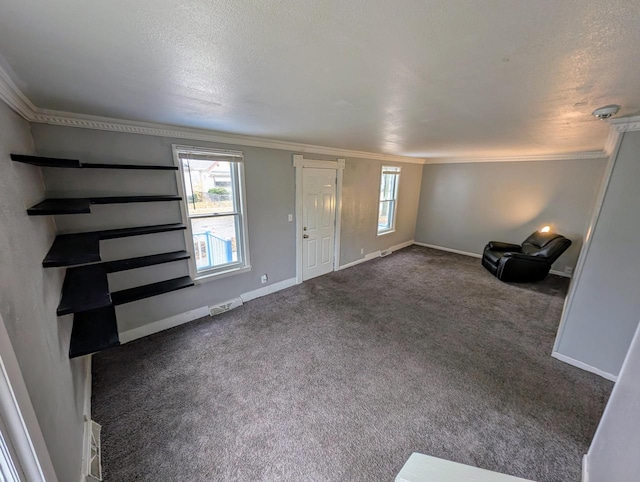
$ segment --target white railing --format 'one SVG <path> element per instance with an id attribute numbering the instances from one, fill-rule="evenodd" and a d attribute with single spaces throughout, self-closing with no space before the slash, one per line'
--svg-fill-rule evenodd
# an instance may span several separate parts
<path id="1" fill-rule="evenodd" d="M 193 234 L 194 248 L 197 269 L 207 269 L 212 267 L 230 263 L 233 261 L 232 241 L 223 239 L 213 235 L 210 231 L 202 233 L 197 233 Z"/>

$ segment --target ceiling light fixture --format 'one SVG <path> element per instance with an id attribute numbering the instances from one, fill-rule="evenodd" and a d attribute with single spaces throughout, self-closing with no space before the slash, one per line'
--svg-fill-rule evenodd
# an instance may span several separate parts
<path id="1" fill-rule="evenodd" d="M 605 120 L 616 114 L 620 110 L 620 106 L 616 105 L 609 105 L 597 109 L 592 112 L 593 116 L 601 120 Z"/>

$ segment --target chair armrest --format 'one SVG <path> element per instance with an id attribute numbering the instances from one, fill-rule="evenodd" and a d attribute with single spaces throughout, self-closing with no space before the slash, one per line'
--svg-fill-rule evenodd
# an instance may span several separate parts
<path id="1" fill-rule="evenodd" d="M 503 281 L 523 282 L 528 281 L 535 281 L 544 279 L 548 273 L 551 265 L 548 258 L 539 256 L 532 256 L 521 253 L 513 252 L 505 252 L 500 259 L 497 268 L 496 276 Z"/>
<path id="2" fill-rule="evenodd" d="M 519 260 L 535 262 L 544 264 L 548 264 L 549 261 L 548 258 L 541 256 L 534 256 L 528 255 L 518 252 L 507 252 L 502 256 L 505 260 L 510 258 Z"/>
<path id="3" fill-rule="evenodd" d="M 487 245 L 485 249 L 488 249 L 496 251 L 501 251 L 520 252 L 522 248 L 520 245 L 515 244 L 496 241 L 490 241 Z"/>

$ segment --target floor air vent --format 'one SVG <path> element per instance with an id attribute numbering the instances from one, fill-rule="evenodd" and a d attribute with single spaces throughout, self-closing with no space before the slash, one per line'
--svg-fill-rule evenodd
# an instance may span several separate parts
<path id="1" fill-rule="evenodd" d="M 238 307 L 242 305 L 243 303 L 241 298 L 237 298 L 214 306 L 209 307 L 210 311 L 210 315 L 213 316 L 217 315 Z"/>
<path id="2" fill-rule="evenodd" d="M 383 257 L 388 255 L 392 253 L 391 249 L 385 249 L 387 250 L 382 250 L 380 253 L 380 257 Z"/>

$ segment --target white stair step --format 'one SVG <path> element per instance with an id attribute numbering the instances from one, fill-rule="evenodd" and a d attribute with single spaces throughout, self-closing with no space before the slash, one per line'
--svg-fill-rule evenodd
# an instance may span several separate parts
<path id="1" fill-rule="evenodd" d="M 454 462 L 418 453 L 413 453 L 407 461 L 395 479 L 396 482 L 534 482 L 528 480 L 483 469 Z"/>

